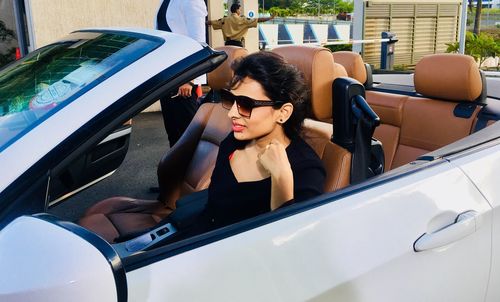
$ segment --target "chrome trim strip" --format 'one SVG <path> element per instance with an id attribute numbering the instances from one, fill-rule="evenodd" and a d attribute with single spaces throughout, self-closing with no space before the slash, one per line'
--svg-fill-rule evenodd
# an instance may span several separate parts
<path id="1" fill-rule="evenodd" d="M 50 207 L 71 196 L 95 184 L 108 177 L 112 175 L 116 170 L 114 170 L 109 173 L 75 190 L 66 194 L 51 202 L 50 201 L 48 206 Z"/>
<path id="2" fill-rule="evenodd" d="M 97 145 L 99 145 L 107 142 L 118 138 L 124 136 L 131 134 L 132 130 L 131 127 L 128 127 L 128 128 L 120 130 L 121 131 L 114 132 L 109 135 L 103 140 Z"/>

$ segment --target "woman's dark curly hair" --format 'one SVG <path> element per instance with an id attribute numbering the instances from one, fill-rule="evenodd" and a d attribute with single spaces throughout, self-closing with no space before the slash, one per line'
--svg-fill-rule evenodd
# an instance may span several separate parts
<path id="1" fill-rule="evenodd" d="M 292 115 L 283 125 L 285 133 L 289 138 L 293 138 L 300 134 L 301 127 L 305 118 L 308 114 L 310 109 L 309 93 L 302 73 L 294 66 L 288 63 L 280 56 L 274 53 L 265 51 L 261 51 L 247 56 L 235 61 L 231 66 L 234 71 L 234 75 L 230 83 L 230 88 L 235 88 L 247 77 L 256 81 L 262 86 L 267 97 L 274 101 L 282 101 L 291 103 L 294 106 Z"/>

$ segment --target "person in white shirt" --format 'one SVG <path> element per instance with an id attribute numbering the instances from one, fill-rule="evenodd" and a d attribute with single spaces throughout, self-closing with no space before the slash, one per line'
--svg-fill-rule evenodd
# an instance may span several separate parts
<path id="1" fill-rule="evenodd" d="M 167 31 L 187 36 L 199 42 L 206 43 L 206 27 L 205 20 L 208 13 L 204 0 L 162 0 L 158 10 L 155 24 L 156 29 Z M 205 76 L 201 76 L 191 82 L 181 85 L 174 96 L 166 96 L 160 99 L 165 128 L 168 136 L 171 148 L 175 144 L 187 127 L 195 114 L 198 107 L 195 90 L 195 84 L 205 84 Z"/>

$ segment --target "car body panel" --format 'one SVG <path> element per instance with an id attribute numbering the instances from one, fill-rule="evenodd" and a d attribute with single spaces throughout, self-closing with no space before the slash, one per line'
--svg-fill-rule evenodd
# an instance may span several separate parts
<path id="1" fill-rule="evenodd" d="M 451 162 L 460 167 L 464 172 L 468 176 L 478 189 L 490 203 L 493 208 L 492 258 L 491 271 L 491 275 L 488 289 L 488 293 L 486 301 L 491 302 L 499 300 L 500 294 L 500 289 L 497 284 L 500 284 L 500 240 L 498 236 L 500 233 L 500 192 L 499 188 L 500 172 L 500 143 L 497 141 L 495 145 L 487 149 L 477 151 L 465 157 L 459 157 Z"/>
<path id="2" fill-rule="evenodd" d="M 127 273 L 130 301 L 161 301 L 329 301 L 333 299 L 341 301 L 479 301 L 485 296 L 491 256 L 491 213 L 489 204 L 459 169 L 444 163 L 332 202 L 316 208 L 161 261 Z M 473 234 L 437 249 L 416 253 L 412 245 L 423 233 L 435 231 L 452 223 L 458 214 L 470 210 L 479 212 L 480 225 Z M 454 184 L 454 190 L 445 192 L 439 189 L 449 182 Z"/>
<path id="3" fill-rule="evenodd" d="M 0 300 L 14 302 L 41 301 L 117 301 L 117 294 L 114 276 L 110 266 L 106 259 L 92 244 L 73 233 L 58 226 L 33 217 L 24 216 L 15 220 L 0 232 L 0 265 L 2 269 L 0 275 Z"/>

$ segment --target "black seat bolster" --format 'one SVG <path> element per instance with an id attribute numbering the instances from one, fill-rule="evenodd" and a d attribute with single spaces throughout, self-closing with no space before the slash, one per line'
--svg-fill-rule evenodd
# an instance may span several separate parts
<path id="1" fill-rule="evenodd" d="M 357 183 L 364 180 L 373 175 L 373 171 L 370 172 L 370 166 L 372 159 L 372 137 L 375 129 L 380 123 L 380 119 L 366 101 L 365 96 L 365 90 L 363 85 L 357 81 L 353 79 L 345 77 L 336 78 L 333 84 L 332 117 L 334 121 L 332 142 L 346 149 L 353 154 L 351 165 L 351 184 Z"/>
<path id="2" fill-rule="evenodd" d="M 364 84 L 364 86 L 366 90 L 371 90 L 369 89 L 373 88 L 373 74 L 372 69 L 370 64 L 366 63 L 365 62 L 365 67 L 367 78 Z"/>

